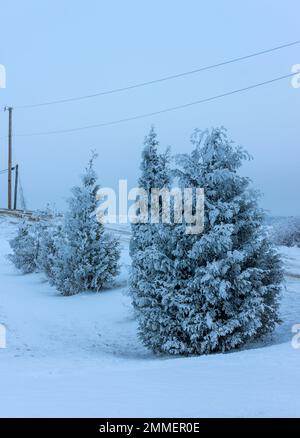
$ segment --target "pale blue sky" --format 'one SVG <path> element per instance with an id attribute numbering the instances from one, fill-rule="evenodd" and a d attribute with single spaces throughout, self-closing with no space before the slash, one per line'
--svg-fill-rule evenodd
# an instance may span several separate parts
<path id="1" fill-rule="evenodd" d="M 267 0 L 206 2 L 187 0 L 141 1 L 61 0 L 43 1 L 33 0 L 5 2 L 1 0 L 0 15 L 0 63 L 5 65 L 7 72 L 7 88 L 0 91 L 0 105 L 18 105 L 92 93 L 193 69 L 300 39 L 299 21 L 300 7 L 299 1 L 272 1 Z M 102 185 L 115 187 L 119 179 L 129 178 L 129 185 L 133 186 L 137 175 L 143 138 L 152 123 L 156 126 L 162 147 L 171 145 L 174 153 L 191 150 L 189 139 L 192 129 L 224 125 L 233 139 L 244 146 L 254 157 L 254 161 L 246 165 L 244 171 L 254 180 L 254 186 L 263 192 L 262 206 L 274 214 L 299 214 L 300 160 L 299 144 L 300 132 L 299 113 L 300 89 L 293 89 L 288 79 L 278 83 L 202 105 L 125 124 L 69 134 L 38 137 L 16 137 L 14 141 L 14 158 L 20 165 L 25 194 L 29 208 L 42 207 L 48 202 L 63 206 L 70 187 L 78 182 L 78 176 L 88 159 L 90 149 L 96 149 L 100 155 L 96 166 Z M 300 45 L 219 69 L 133 91 L 68 104 L 14 112 L 14 133 L 28 133 L 46 130 L 72 128 L 158 110 L 214 95 L 290 73 L 292 65 L 300 63 Z M 6 143 L 0 139 L 0 169 L 6 168 Z M 6 184 L 4 176 L 0 176 L 0 205 L 6 202 Z M 0 111 L 0 136 L 6 134 L 7 114 Z"/>

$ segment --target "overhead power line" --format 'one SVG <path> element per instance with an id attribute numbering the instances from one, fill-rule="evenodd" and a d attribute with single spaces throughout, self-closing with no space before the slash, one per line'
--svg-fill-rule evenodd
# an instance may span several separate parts
<path id="1" fill-rule="evenodd" d="M 242 88 L 234 90 L 221 94 L 216 95 L 211 97 L 205 98 L 184 104 L 163 109 L 158 111 L 150 112 L 134 116 L 101 123 L 97 124 L 93 124 L 85 126 L 69 129 L 56 130 L 24 134 L 17 134 L 14 136 L 21 137 L 27 137 L 47 135 L 70 133 L 85 130 L 104 127 L 114 125 L 158 115 L 182 109 L 201 104 L 216 100 L 233 95 L 270 84 L 292 77 L 300 73 L 293 73 L 287 75 L 281 76 L 273 79 L 258 83 Z"/>
<path id="2" fill-rule="evenodd" d="M 3 169 L 5 170 L 0 170 L 0 174 L 2 174 L 7 173 L 9 169 Z M 14 170 L 15 168 L 16 167 L 12 167 L 11 170 Z"/>
<path id="3" fill-rule="evenodd" d="M 171 75 L 148 81 L 136 83 L 125 87 L 121 87 L 86 95 L 67 98 L 59 99 L 51 101 L 47 101 L 39 103 L 21 105 L 13 107 L 16 109 L 26 109 L 65 103 L 78 101 L 122 92 L 138 88 L 144 87 L 163 82 L 199 73 L 205 71 L 221 67 L 226 65 L 236 63 L 248 59 L 266 54 L 286 48 L 300 44 L 300 40 L 292 42 L 257 52 L 247 55 L 235 58 L 225 61 L 205 66 L 192 70 L 176 74 Z"/>

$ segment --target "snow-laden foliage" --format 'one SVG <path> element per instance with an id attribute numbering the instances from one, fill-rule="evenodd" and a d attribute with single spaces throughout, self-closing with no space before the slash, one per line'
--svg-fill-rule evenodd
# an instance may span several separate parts
<path id="1" fill-rule="evenodd" d="M 57 255 L 57 243 L 61 237 L 62 229 L 61 225 L 57 222 L 53 223 L 46 221 L 40 225 L 38 240 L 37 268 L 37 269 L 42 272 L 50 279 L 53 277 L 53 268 L 55 263 L 55 259 Z"/>
<path id="2" fill-rule="evenodd" d="M 168 149 L 164 154 L 158 152 L 159 143 L 153 126 L 144 142 L 144 147 L 142 152 L 141 173 L 139 180 L 139 187 L 145 189 L 148 197 L 148 223 L 142 223 L 132 224 L 131 230 L 130 253 L 132 260 L 130 279 L 130 294 L 132 298 L 133 305 L 137 312 L 138 317 L 142 317 L 142 310 L 140 304 L 141 300 L 145 294 L 145 288 L 142 282 L 145 274 L 144 267 L 148 270 L 147 259 L 148 248 L 151 248 L 154 244 L 162 224 L 155 224 L 151 223 L 151 189 L 155 188 L 158 189 L 169 187 L 170 183 L 170 175 L 168 163 L 169 161 L 169 153 Z"/>
<path id="3" fill-rule="evenodd" d="M 151 216 L 151 189 L 160 189 L 169 187 L 170 183 L 170 174 L 168 166 L 169 158 L 169 150 L 162 154 L 158 152 L 159 143 L 157 137 L 154 127 L 152 126 L 148 135 L 145 137 L 144 146 L 142 153 L 142 158 L 140 167 L 141 173 L 138 183 L 138 187 L 144 189 L 148 196 L 148 219 L 147 223 L 142 223 L 132 224 L 132 236 L 130 244 L 130 253 L 133 258 L 133 270 L 135 261 L 139 259 L 138 251 L 144 251 L 153 241 L 153 237 L 159 227 L 154 224 L 150 224 Z"/>
<path id="4" fill-rule="evenodd" d="M 109 284 L 118 273 L 119 269 L 118 263 L 120 255 L 120 249 L 118 240 L 108 234 L 104 234 L 104 225 L 98 222 L 95 214 L 98 204 L 96 197 L 96 193 L 98 189 L 97 181 L 97 177 L 93 167 L 93 163 L 95 156 L 93 156 L 82 178 L 82 186 L 72 188 L 73 197 L 68 200 L 69 210 L 65 216 L 61 231 L 56 237 L 55 242 L 55 256 L 52 258 L 53 262 L 51 269 L 50 281 L 63 295 L 72 295 L 82 291 L 100 291 L 105 285 Z"/>
<path id="5" fill-rule="evenodd" d="M 278 303 L 282 278 L 282 271 L 280 259 L 264 232 L 262 225 L 263 215 L 257 205 L 257 195 L 249 189 L 249 179 L 239 175 L 238 170 L 248 155 L 240 148 L 229 142 L 224 129 L 214 129 L 209 133 L 196 131 L 192 139 L 195 148 L 191 154 L 181 155 L 178 159 L 179 166 L 177 174 L 182 187 L 200 187 L 205 189 L 205 229 L 202 235 L 186 235 L 184 225 L 165 225 L 160 227 L 160 233 L 156 235 L 154 242 L 138 255 L 139 261 L 134 264 L 133 276 L 134 302 L 139 317 L 139 333 L 144 343 L 156 353 L 179 354 L 204 354 L 231 350 L 272 331 L 279 321 L 278 312 Z"/>
<path id="6" fill-rule="evenodd" d="M 50 270 L 51 258 L 54 253 L 54 244 L 53 242 L 59 229 L 56 222 L 53 223 L 53 214 L 48 208 L 43 211 L 36 211 L 31 218 L 23 218 L 18 227 L 18 231 L 16 237 L 10 241 L 11 248 L 13 249 L 13 254 L 9 254 L 9 258 L 15 265 L 19 269 L 24 273 L 31 273 L 36 271 L 45 272 L 46 276 L 50 275 Z"/>
<path id="7" fill-rule="evenodd" d="M 274 230 L 272 234 L 273 239 L 276 245 L 281 245 L 291 247 L 295 246 L 300 247 L 300 217 L 292 217 L 285 221 L 281 222 L 274 226 Z"/>
<path id="8" fill-rule="evenodd" d="M 30 223 L 27 219 L 23 219 L 20 223 L 18 227 L 17 234 L 10 242 L 11 249 L 13 250 L 13 253 L 8 256 L 9 260 L 24 274 L 35 272 L 37 268 L 38 244 L 36 223 L 34 222 Z"/>

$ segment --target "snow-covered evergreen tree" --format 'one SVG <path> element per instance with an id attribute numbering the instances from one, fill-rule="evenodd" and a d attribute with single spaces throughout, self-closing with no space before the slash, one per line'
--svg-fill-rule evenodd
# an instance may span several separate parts
<path id="1" fill-rule="evenodd" d="M 203 235 L 190 235 L 185 233 L 185 224 L 162 227 L 159 239 L 145 250 L 139 269 L 135 271 L 135 306 L 138 311 L 140 336 L 145 344 L 155 352 L 173 354 L 204 354 L 230 350 L 271 332 L 279 321 L 278 312 L 278 303 L 282 277 L 282 271 L 280 259 L 264 232 L 262 225 L 263 214 L 258 208 L 256 194 L 250 190 L 248 178 L 239 175 L 238 170 L 248 155 L 240 148 L 229 142 L 224 129 L 215 129 L 208 133 L 196 132 L 193 138 L 195 149 L 190 155 L 181 155 L 180 160 L 179 179 L 182 187 L 200 187 L 205 189 L 205 229 Z"/>
<path id="2" fill-rule="evenodd" d="M 141 188 L 145 190 L 148 196 L 148 218 L 147 223 L 142 223 L 132 224 L 132 235 L 130 245 L 130 255 L 135 258 L 137 252 L 142 251 L 153 243 L 153 238 L 159 227 L 154 224 L 151 224 L 151 189 L 159 189 L 166 188 L 170 186 L 169 155 L 169 149 L 167 149 L 165 153 L 162 154 L 158 152 L 159 143 L 157 137 L 154 127 L 152 126 L 148 135 L 145 137 L 144 146 L 142 153 L 142 158 L 140 167 L 141 173 L 138 183 L 139 188 Z"/>
<path id="3" fill-rule="evenodd" d="M 160 189 L 170 187 L 169 150 L 162 154 L 158 152 L 159 143 L 157 137 L 154 127 L 151 127 L 150 133 L 145 139 L 140 169 L 141 173 L 139 180 L 139 187 L 146 191 L 148 198 L 148 219 L 147 223 L 140 223 L 132 224 L 132 229 L 130 245 L 130 253 L 132 260 L 130 279 L 130 293 L 133 305 L 140 321 L 143 316 L 143 301 L 146 294 L 147 296 L 147 285 L 142 282 L 149 267 L 148 252 L 155 247 L 155 244 L 160 235 L 162 224 L 157 224 L 151 223 L 151 189 Z"/>
<path id="4" fill-rule="evenodd" d="M 55 251 L 54 264 L 51 268 L 50 282 L 60 291 L 65 295 L 72 295 L 82 291 L 99 291 L 107 284 L 109 284 L 118 273 L 120 252 L 119 241 L 115 238 L 104 232 L 104 226 L 96 220 L 96 210 L 98 206 L 96 195 L 98 188 L 97 181 L 97 177 L 93 167 L 93 163 L 96 156 L 94 154 L 82 178 L 82 186 L 72 188 L 73 197 L 68 201 L 69 205 L 69 210 L 65 216 L 61 232 L 56 239 L 56 247 Z"/>
<path id="5" fill-rule="evenodd" d="M 30 223 L 25 217 L 19 224 L 16 236 L 10 241 L 10 245 L 14 253 L 8 255 L 9 260 L 24 274 L 30 273 L 34 272 L 37 268 L 38 240 L 37 241 L 36 225 L 34 222 Z"/>

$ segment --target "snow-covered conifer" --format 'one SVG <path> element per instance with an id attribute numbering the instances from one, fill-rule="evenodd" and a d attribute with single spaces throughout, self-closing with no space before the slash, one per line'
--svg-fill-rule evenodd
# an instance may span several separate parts
<path id="1" fill-rule="evenodd" d="M 96 210 L 98 206 L 96 195 L 98 189 L 97 180 L 97 176 L 93 167 L 93 163 L 96 156 L 94 154 L 82 178 L 82 186 L 72 188 L 73 197 L 68 201 L 69 209 L 65 216 L 61 232 L 56 239 L 56 246 L 54 260 L 54 264 L 51 268 L 50 282 L 64 295 L 72 295 L 82 291 L 99 291 L 107 284 L 111 283 L 114 277 L 118 274 L 119 266 L 120 249 L 118 240 L 111 236 L 105 233 L 103 224 L 98 222 L 96 216 Z"/>
<path id="2" fill-rule="evenodd" d="M 170 186 L 169 155 L 169 148 L 163 153 L 159 153 L 158 150 L 159 143 L 157 137 L 154 127 L 152 126 L 148 135 L 145 137 L 144 146 L 142 153 L 142 158 L 140 167 L 141 173 L 138 183 L 139 188 L 143 189 L 146 191 L 148 198 L 148 218 L 147 223 L 142 223 L 132 224 L 132 235 L 130 245 L 130 252 L 132 257 L 134 257 L 138 251 L 142 251 L 153 243 L 153 238 L 159 227 L 154 224 L 151 224 L 151 189 L 158 189 L 167 188 Z"/>
<path id="3" fill-rule="evenodd" d="M 249 189 L 249 179 L 238 174 L 238 170 L 248 156 L 241 147 L 237 147 L 228 140 L 224 129 L 214 129 L 210 132 L 196 132 L 193 137 L 194 152 L 180 156 L 179 180 L 182 187 L 200 187 L 205 189 L 205 226 L 204 233 L 200 235 L 190 235 L 185 233 L 185 225 L 162 226 L 160 236 L 153 246 L 147 248 L 144 254 L 142 268 L 136 272 L 135 286 L 138 291 L 137 305 L 139 321 L 139 333 L 144 343 L 155 352 L 173 354 L 204 354 L 231 350 L 271 332 L 279 321 L 278 312 L 278 303 L 282 277 L 282 271 L 280 259 L 264 232 L 262 224 L 263 215 L 257 205 L 257 195 Z"/>
<path id="4" fill-rule="evenodd" d="M 53 220 L 53 214 L 48 207 L 46 210 L 39 210 L 34 213 L 30 219 L 25 218 L 19 223 L 18 232 L 15 238 L 11 240 L 10 244 L 13 250 L 13 254 L 9 255 L 9 258 L 15 265 L 19 269 L 24 273 L 30 273 L 36 271 L 44 272 L 48 277 L 50 274 L 51 259 L 54 253 L 54 241 L 59 229 L 57 222 Z"/>
<path id="5" fill-rule="evenodd" d="M 10 245 L 14 253 L 8 255 L 9 260 L 24 274 L 30 273 L 34 272 L 37 268 L 38 241 L 37 236 L 35 223 L 30 223 L 25 217 L 18 225 L 17 235 L 10 241 Z"/>
<path id="6" fill-rule="evenodd" d="M 157 136 L 153 126 L 149 134 L 145 139 L 143 153 L 142 151 L 141 174 L 139 180 L 139 187 L 146 191 L 148 198 L 148 219 L 147 223 L 140 223 L 132 224 L 132 232 L 130 244 L 130 253 L 132 260 L 130 279 L 130 293 L 133 305 L 136 310 L 137 316 L 140 321 L 143 319 L 144 301 L 146 296 L 149 302 L 150 307 L 150 296 L 148 293 L 148 282 L 149 278 L 144 281 L 146 272 L 149 272 L 149 262 L 148 255 L 152 250 L 155 254 L 155 245 L 159 237 L 162 224 L 157 224 L 151 223 L 151 189 L 157 189 L 168 188 L 170 185 L 169 154 L 169 150 L 162 154 L 158 152 L 158 143 Z"/>

